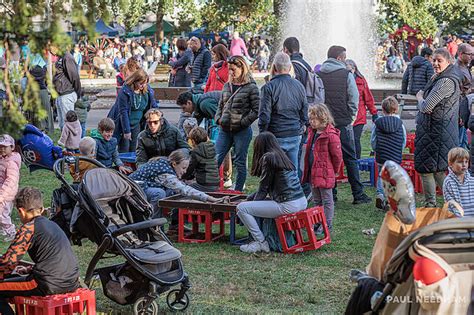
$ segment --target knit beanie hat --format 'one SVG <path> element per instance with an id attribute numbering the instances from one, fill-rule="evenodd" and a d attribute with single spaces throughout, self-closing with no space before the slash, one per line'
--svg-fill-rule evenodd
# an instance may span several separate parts
<path id="1" fill-rule="evenodd" d="M 82 138 L 79 143 L 79 150 L 82 155 L 89 157 L 94 157 L 96 153 L 96 142 L 93 138 L 87 136 L 83 138 Z"/>
<path id="2" fill-rule="evenodd" d="M 190 117 L 192 118 L 187 118 L 183 123 L 183 129 L 184 129 L 187 136 L 188 136 L 190 131 L 195 127 L 198 126 L 196 118 Z"/>

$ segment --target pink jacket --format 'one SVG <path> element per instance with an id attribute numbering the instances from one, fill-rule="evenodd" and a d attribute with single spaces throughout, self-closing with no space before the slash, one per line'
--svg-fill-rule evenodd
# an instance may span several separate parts
<path id="1" fill-rule="evenodd" d="M 0 204 L 13 201 L 18 191 L 19 183 L 20 172 L 21 162 L 21 157 L 19 153 L 13 152 L 10 156 L 4 157 L 0 156 Z"/>
<path id="2" fill-rule="evenodd" d="M 231 42 L 230 51 L 230 55 L 233 56 L 242 56 L 244 55 L 249 58 L 247 48 L 243 39 L 241 38 L 237 38 L 239 39 L 233 39 Z"/>
<path id="3" fill-rule="evenodd" d="M 81 126 L 79 120 L 77 120 L 73 122 L 66 122 L 64 126 L 63 127 L 61 137 L 57 143 L 63 146 L 67 149 L 70 149 L 75 150 L 79 148 L 79 143 L 81 139 L 81 135 L 82 131 Z"/>

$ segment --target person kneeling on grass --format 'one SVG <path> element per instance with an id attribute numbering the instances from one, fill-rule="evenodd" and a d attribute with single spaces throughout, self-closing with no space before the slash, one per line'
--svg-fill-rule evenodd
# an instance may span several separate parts
<path id="1" fill-rule="evenodd" d="M 154 211 L 154 217 L 158 218 L 162 216 L 158 204 L 159 200 L 178 193 L 190 198 L 206 202 L 207 201 L 215 203 L 221 201 L 221 199 L 210 196 L 184 183 L 180 180 L 182 176 L 186 171 L 189 165 L 190 160 L 190 156 L 187 149 L 179 149 L 172 152 L 168 158 L 158 157 L 153 158 L 148 162 L 139 167 L 136 171 L 129 175 L 129 178 L 137 182 L 139 182 L 144 191 L 148 201 L 152 204 Z M 176 230 L 178 223 L 177 221 L 178 217 L 174 210 L 169 230 Z"/>
<path id="2" fill-rule="evenodd" d="M 446 177 L 443 184 L 443 195 L 446 203 L 453 200 L 460 204 L 464 211 L 464 216 L 470 216 L 474 216 L 474 200 L 473 196 L 474 190 L 474 180 L 471 176 L 468 170 L 470 157 L 469 153 L 466 149 L 459 147 L 449 150 L 448 157 L 449 173 Z M 458 216 L 463 216 L 456 208 L 453 204 L 449 204 L 449 210 Z"/>
<path id="3" fill-rule="evenodd" d="M 248 201 L 240 203 L 237 207 L 237 215 L 255 240 L 248 244 L 240 246 L 240 250 L 247 253 L 254 253 L 262 251 L 269 252 L 269 245 L 257 223 L 255 217 L 268 218 L 275 218 L 282 215 L 293 213 L 306 209 L 307 205 L 307 201 L 301 186 L 299 180 L 295 167 L 281 148 L 274 135 L 269 132 L 262 132 L 255 138 L 254 145 L 253 161 L 251 175 L 260 177 L 260 181 L 258 190 L 247 198 Z M 271 199 L 266 200 L 268 194 Z"/>
<path id="4" fill-rule="evenodd" d="M 0 314 L 7 315 L 14 314 L 8 303 L 8 298 L 19 296 L 42 296 L 72 292 L 79 288 L 79 271 L 77 259 L 66 236 L 59 226 L 42 215 L 44 209 L 41 192 L 36 188 L 26 187 L 19 191 L 15 201 L 19 214 L 20 219 L 23 224 L 18 230 L 14 239 L 4 255 L 0 259 Z M 19 265 L 20 260 L 27 251 L 34 264 L 27 267 Z M 15 271 L 17 276 L 12 275 Z"/>

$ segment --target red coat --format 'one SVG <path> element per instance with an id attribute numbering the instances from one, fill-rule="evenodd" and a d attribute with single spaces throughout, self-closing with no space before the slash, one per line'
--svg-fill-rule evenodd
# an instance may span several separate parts
<path id="1" fill-rule="evenodd" d="M 365 125 L 367 122 L 366 118 L 367 114 L 367 108 L 372 115 L 377 114 L 377 110 L 375 106 L 374 99 L 372 94 L 365 79 L 360 77 L 356 77 L 356 82 L 359 94 L 359 101 L 358 110 L 355 122 L 354 121 L 353 126 L 359 125 L 361 124 Z"/>
<path id="2" fill-rule="evenodd" d="M 309 167 L 312 167 L 310 183 L 312 187 L 325 188 L 334 188 L 336 181 L 336 174 L 342 163 L 342 152 L 340 138 L 340 131 L 330 124 L 326 128 L 319 136 L 316 140 L 313 151 L 311 151 L 311 142 L 316 132 L 311 128 L 309 128 L 304 164 L 304 171 L 302 181 L 302 183 L 308 182 L 308 178 Z M 314 158 L 313 164 L 309 166 L 309 154 L 313 154 Z"/>
<path id="3" fill-rule="evenodd" d="M 216 65 L 212 65 L 210 69 L 209 70 L 209 75 L 204 90 L 205 93 L 213 91 L 222 91 L 224 84 L 228 82 L 228 75 L 229 77 L 228 68 L 228 64 L 225 60 L 221 67 L 217 68 Z"/>

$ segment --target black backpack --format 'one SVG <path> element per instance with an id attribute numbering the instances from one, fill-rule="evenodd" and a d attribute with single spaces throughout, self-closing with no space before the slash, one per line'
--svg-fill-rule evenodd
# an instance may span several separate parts
<path id="1" fill-rule="evenodd" d="M 324 103 L 325 99 L 325 91 L 323 82 L 321 78 L 317 74 L 310 70 L 302 63 L 298 61 L 294 60 L 291 62 L 301 66 L 307 73 L 307 78 L 305 86 L 306 96 L 309 104 Z"/>

